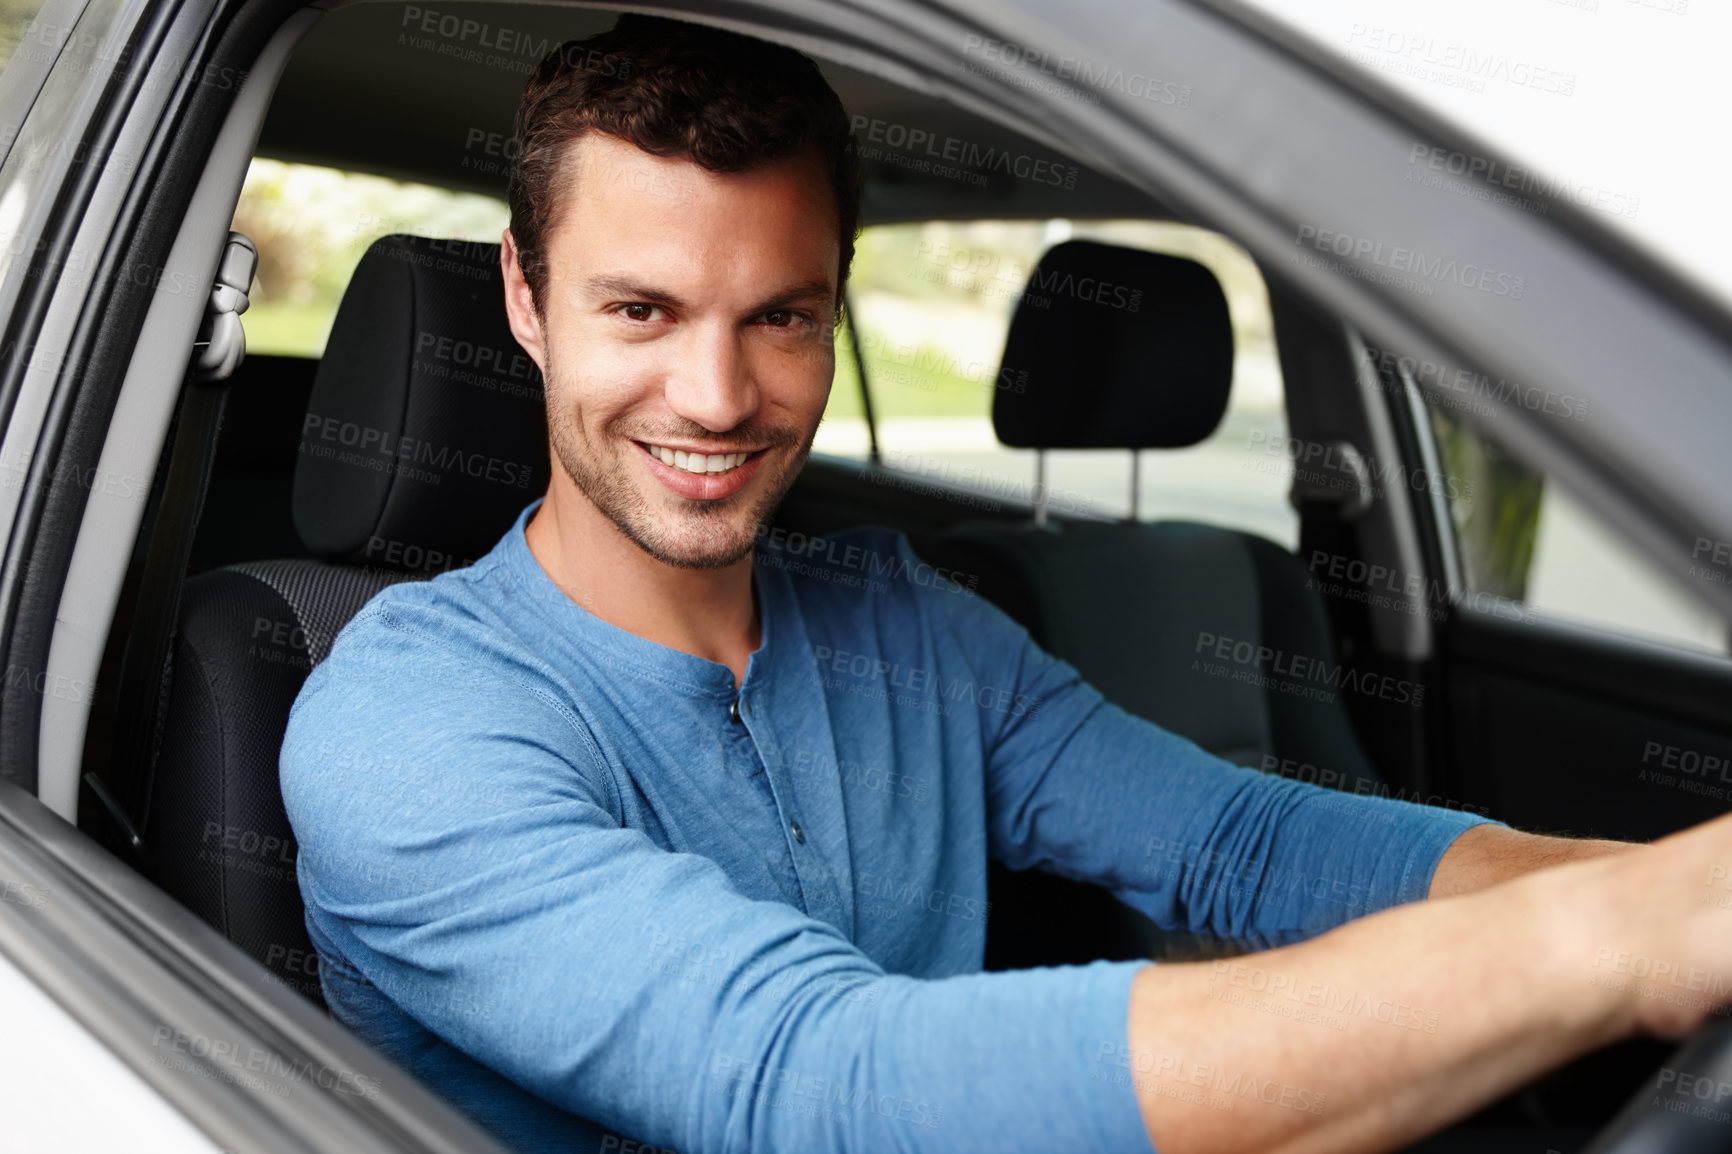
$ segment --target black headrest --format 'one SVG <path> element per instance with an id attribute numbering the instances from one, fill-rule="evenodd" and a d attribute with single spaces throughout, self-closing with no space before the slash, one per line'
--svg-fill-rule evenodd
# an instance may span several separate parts
<path id="1" fill-rule="evenodd" d="M 1068 241 L 1050 248 L 1036 267 L 1014 314 L 994 395 L 993 420 L 998 439 L 1008 446 L 1024 448 L 1176 448 L 1195 444 L 1214 432 L 1225 410 L 1232 380 L 1234 337 L 1225 294 L 1211 270 L 1189 259 L 1089 241 Z"/>
<path id="2" fill-rule="evenodd" d="M 546 491 L 549 467 L 542 379 L 538 367 L 512 336 L 506 319 L 498 245 L 394 235 L 375 241 L 358 265 L 341 302 L 316 378 L 303 427 L 293 486 L 293 519 L 304 544 L 320 558 L 414 570 L 441 570 L 470 563 L 491 549 L 527 504 Z"/>

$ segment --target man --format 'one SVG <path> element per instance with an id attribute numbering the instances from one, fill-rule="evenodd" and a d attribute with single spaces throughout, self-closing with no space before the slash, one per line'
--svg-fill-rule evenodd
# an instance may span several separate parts
<path id="1" fill-rule="evenodd" d="M 858 188 L 844 112 L 811 63 L 789 51 L 702 28 L 626 16 L 615 30 L 550 55 L 524 93 L 503 263 L 512 331 L 544 372 L 555 472 L 548 492 L 476 566 L 381 593 L 349 625 L 297 700 L 281 759 L 284 797 L 301 846 L 300 882 L 332 1012 L 522 1151 L 629 1149 L 796 1151 L 1382 1150 L 1433 1129 L 1572 1056 L 1640 1030 L 1679 1035 L 1704 1018 L 1710 1004 L 1645 999 L 1596 967 L 1613 950 L 1667 959 L 1682 972 L 1732 966 L 1732 919 L 1699 899 L 1715 865 L 1732 860 L 1732 827 L 1717 822 L 1645 848 L 1534 837 L 1465 814 L 1331 792 L 1232 766 L 1112 706 L 993 607 L 950 589 L 900 580 L 871 591 L 754 561 L 754 541 L 806 458 L 832 382 L 832 330 L 857 224 Z M 1119 963 L 982 975 L 987 856 L 1101 883 L 1160 922 L 1275 948 L 1236 963 Z M 839 653 L 1006 690 L 992 705 L 935 707 L 850 693 L 819 658 Z M 898 534 L 862 530 L 841 540 L 863 558 L 913 561 Z M 1153 843 L 1197 848 L 1177 873 L 1147 851 Z"/>

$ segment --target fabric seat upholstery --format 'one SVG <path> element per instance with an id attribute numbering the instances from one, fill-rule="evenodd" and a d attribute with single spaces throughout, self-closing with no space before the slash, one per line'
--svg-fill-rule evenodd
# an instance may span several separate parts
<path id="1" fill-rule="evenodd" d="M 1333 665 L 1334 653 L 1327 613 L 1304 565 L 1283 547 L 1255 535 L 1196 522 L 1060 523 L 1038 527 L 970 523 L 922 543 L 934 560 L 982 577 L 978 591 L 1016 617 L 1046 649 L 1070 662 L 1110 700 L 1235 763 L 1265 769 L 1288 759 L 1329 772 L 1333 783 L 1348 790 L 1376 788 L 1381 780 L 1356 737 L 1339 695 L 1319 700 L 1232 675 L 1260 671 L 1232 665 L 1223 676 L 1211 655 L 1209 638 L 1226 638 Z M 1211 435 L 1226 410 L 1232 377 L 1233 335 L 1225 295 L 1207 268 L 1186 259 L 1091 242 L 1066 242 L 1044 255 L 1016 309 L 998 380 L 1022 385 L 994 393 L 993 421 L 1001 443 L 1035 450 L 1184 448 Z M 997 870 L 994 909 L 1006 911 L 989 943 L 989 966 L 1007 967 L 1188 951 L 1199 944 L 1183 935 L 1164 935 L 1148 921 L 1089 887 Z M 1050 291 L 1065 284 L 1126 287 L 1137 294 L 1137 310 L 1105 304 L 1125 293 Z"/>
<path id="2" fill-rule="evenodd" d="M 316 956 L 307 937 L 294 864 L 297 851 L 280 796 L 277 761 L 290 709 L 309 671 L 327 656 L 340 629 L 381 589 L 404 580 L 425 580 L 482 556 L 547 484 L 549 467 L 540 376 L 505 322 L 497 246 L 391 235 L 372 244 L 346 290 L 312 390 L 294 475 L 295 528 L 314 558 L 249 562 L 202 573 L 184 584 L 143 830 L 159 884 L 298 991 L 320 1002 Z"/>
<path id="3" fill-rule="evenodd" d="M 1338 700 L 1332 704 L 1204 673 L 1196 663 L 1210 659 L 1203 634 L 1268 646 L 1283 654 L 1333 660 L 1327 615 L 1302 563 L 1284 548 L 1254 535 L 1186 521 L 1135 524 L 1069 524 L 1060 532 L 1006 530 L 1003 526 L 969 525 L 947 534 L 940 548 L 954 567 L 983 576 L 978 591 L 1013 614 L 1043 646 L 1076 666 L 1107 698 L 1237 764 L 1267 769 L 1279 757 L 1333 771 L 1329 780 L 1348 790 L 1375 788 L 1382 780 L 1364 753 Z"/>

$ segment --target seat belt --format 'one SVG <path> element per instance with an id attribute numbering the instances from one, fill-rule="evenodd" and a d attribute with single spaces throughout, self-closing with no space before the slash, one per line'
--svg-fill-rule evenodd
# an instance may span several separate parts
<path id="1" fill-rule="evenodd" d="M 217 448 L 230 375 L 245 356 L 245 336 L 240 322 L 257 263 L 257 248 L 242 233 L 230 232 L 188 370 L 176 418 L 169 466 L 157 510 L 118 684 L 114 735 L 107 784 L 93 771 L 83 776 L 91 794 L 118 826 L 124 844 L 138 864 L 149 867 L 149 855 L 140 829 L 148 820 L 150 794 L 172 677 L 172 652 L 182 590 Z M 131 805 L 123 804 L 108 787 L 111 782 Z"/>

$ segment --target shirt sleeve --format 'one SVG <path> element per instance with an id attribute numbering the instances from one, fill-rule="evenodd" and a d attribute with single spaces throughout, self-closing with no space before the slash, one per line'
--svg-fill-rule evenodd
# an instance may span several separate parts
<path id="1" fill-rule="evenodd" d="M 386 609 L 356 629 L 310 677 L 293 710 L 280 762 L 285 803 L 300 845 L 299 876 L 311 920 L 367 980 L 435 1035 L 555 1105 L 653 1144 L 687 1152 L 1018 1151 L 1151 1149 L 1128 1078 L 1124 1038 L 1133 962 L 922 980 L 887 974 L 829 926 L 784 903 L 746 899 L 709 858 L 662 850 L 640 831 L 623 827 L 613 781 L 584 722 L 527 676 L 442 654 L 437 641 L 388 624 Z"/>
<path id="2" fill-rule="evenodd" d="M 982 678 L 1004 684 L 1005 671 L 1014 671 L 1015 708 L 985 712 L 990 853 L 1013 869 L 1033 868 L 1101 885 L 1167 930 L 1184 930 L 1264 948 L 1301 941 L 1371 912 L 1425 897 L 1438 861 L 1462 831 L 1493 820 L 1472 813 L 1329 789 L 1234 765 L 1104 699 L 1071 665 L 1045 652 L 1006 614 L 981 598 L 944 594 L 927 597 L 928 609 L 947 623 L 948 644 L 961 648 Z"/>

